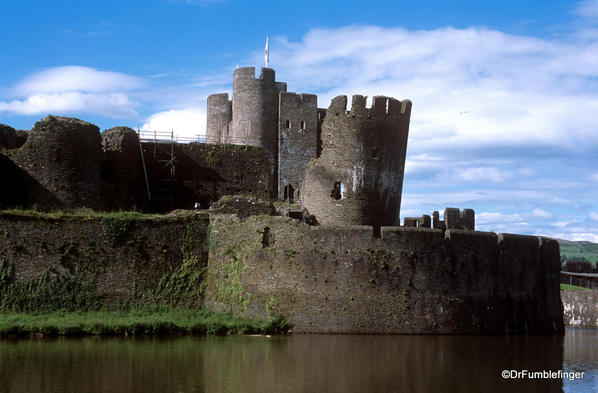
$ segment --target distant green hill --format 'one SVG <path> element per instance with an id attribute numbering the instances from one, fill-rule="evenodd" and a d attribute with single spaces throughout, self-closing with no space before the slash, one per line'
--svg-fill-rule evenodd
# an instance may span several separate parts
<path id="1" fill-rule="evenodd" d="M 598 261 L 598 243 L 594 243 L 587 241 L 571 241 L 559 239 L 554 239 L 559 242 L 560 246 L 560 251 L 561 257 L 565 256 L 569 259 L 577 259 L 584 258 L 589 261 L 594 262 Z"/>

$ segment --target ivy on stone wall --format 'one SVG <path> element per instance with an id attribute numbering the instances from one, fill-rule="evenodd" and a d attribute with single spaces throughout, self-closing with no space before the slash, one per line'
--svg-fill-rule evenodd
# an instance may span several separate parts
<path id="1" fill-rule="evenodd" d="M 226 259 L 221 266 L 221 275 L 217 289 L 215 300 L 227 306 L 229 314 L 234 314 L 243 313 L 246 311 L 251 299 L 251 294 L 247 293 L 244 287 L 241 275 L 248 269 L 248 261 L 261 243 L 261 236 L 258 236 L 254 241 L 245 241 L 241 240 L 234 245 L 227 248 L 224 253 Z"/>
<path id="2" fill-rule="evenodd" d="M 4 260 L 0 260 L 0 310 L 4 311 L 27 312 L 38 312 L 59 310 L 74 311 L 84 311 L 99 310 L 103 306 L 104 296 L 97 291 L 95 280 L 84 278 L 76 266 L 72 274 L 62 275 L 52 269 L 48 269 L 36 279 L 24 281 L 16 281 L 14 264 Z"/>

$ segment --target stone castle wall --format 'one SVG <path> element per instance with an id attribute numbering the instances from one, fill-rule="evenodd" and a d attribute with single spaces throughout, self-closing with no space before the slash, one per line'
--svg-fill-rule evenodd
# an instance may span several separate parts
<path id="1" fill-rule="evenodd" d="M 336 227 L 330 226 L 310 227 L 286 218 L 258 216 L 240 220 L 234 216 L 214 216 L 211 221 L 210 248 L 205 305 L 216 309 L 253 316 L 264 316 L 270 313 L 281 313 L 293 323 L 295 332 L 326 333 L 412 333 L 423 334 L 494 333 L 563 333 L 562 305 L 559 296 L 559 247 L 557 242 L 546 238 L 456 230 L 443 231 L 431 229 L 382 227 L 380 238 L 374 237 L 371 226 Z"/>
<path id="2" fill-rule="evenodd" d="M 299 200 L 299 191 L 303 182 L 304 171 L 311 159 L 315 159 L 317 155 L 318 127 L 317 96 L 310 94 L 300 94 L 280 92 L 279 121 L 278 127 L 279 131 L 278 180 L 278 198 L 282 200 L 288 199 L 293 200 Z"/>
<path id="3" fill-rule="evenodd" d="M 64 216 L 0 213 L 0 264 L 14 266 L 15 280 L 25 282 L 38 279 L 45 274 L 49 280 L 74 279 L 93 282 L 95 291 L 109 307 L 117 308 L 135 302 L 148 301 L 141 294 L 154 293 L 173 296 L 177 281 L 163 287 L 164 277 L 202 277 L 200 281 L 192 281 L 195 288 L 175 298 L 178 303 L 258 317 L 280 314 L 289 319 L 295 332 L 325 333 L 434 334 L 493 333 L 563 333 L 563 315 L 559 291 L 559 243 L 545 238 L 455 230 L 442 231 L 431 229 L 382 227 L 380 239 L 373 236 L 371 227 L 355 226 L 340 228 L 328 226 L 311 227 L 287 218 L 261 215 L 240 219 L 233 215 L 181 213 L 157 217 Z M 187 263 L 184 276 L 176 273 L 186 257 Z M 205 286 L 204 298 L 198 297 Z"/>
<path id="4" fill-rule="evenodd" d="M 52 208 L 65 206 L 74 207 L 88 207 L 100 210 L 103 204 L 103 197 L 101 179 L 103 155 L 101 143 L 101 137 L 98 126 L 76 119 L 49 116 L 37 122 L 29 134 L 27 140 L 23 146 L 17 150 L 13 151 L 10 157 L 13 162 L 54 197 L 41 200 L 45 203 L 39 208 Z"/>
<path id="5" fill-rule="evenodd" d="M 568 326 L 590 328 L 598 328 L 598 291 L 594 290 L 561 290 L 561 297 L 564 309 L 564 323 Z"/>
<path id="6" fill-rule="evenodd" d="M 0 171 L 3 183 L 0 189 L 0 208 L 22 207 L 43 210 L 66 209 L 84 207 L 102 211 L 125 210 L 162 211 L 183 208 L 192 209 L 197 201 L 205 208 L 223 195 L 236 194 L 250 194 L 260 197 L 267 197 L 270 193 L 270 156 L 263 148 L 243 146 L 197 144 L 173 144 L 176 161 L 172 195 L 175 199 L 161 207 L 149 201 L 141 157 L 138 134 L 128 127 L 118 127 L 99 133 L 97 126 L 75 119 L 50 116 L 39 121 L 25 138 L 17 135 L 15 147 L 15 134 L 11 128 L 7 127 L 4 149 L 0 155 Z M 170 184 L 170 167 L 163 164 L 171 157 L 163 151 L 166 145 L 156 146 L 145 141 L 142 145 L 151 189 L 157 184 Z"/>
<path id="7" fill-rule="evenodd" d="M 126 216 L 119 218 L 92 216 L 55 216 L 42 214 L 24 215 L 0 212 L 0 263 L 14 265 L 15 280 L 19 282 L 33 282 L 45 274 L 49 280 L 62 280 L 75 279 L 80 284 L 90 280 L 98 297 L 103 298 L 107 307 L 117 308 L 130 302 L 144 302 L 139 296 L 150 291 L 159 289 L 159 283 L 162 278 L 177 270 L 183 262 L 186 254 L 195 256 L 198 271 L 207 266 L 207 233 L 209 221 L 209 215 L 191 212 L 155 217 Z M 202 305 L 194 299 L 179 299 L 197 307 Z M 6 276 L 0 283 L 0 301 L 3 295 L 1 287 L 6 284 Z M 48 292 L 47 296 L 62 296 Z M 77 307 L 73 303 L 64 307 Z"/>
<path id="8" fill-rule="evenodd" d="M 411 108 L 411 102 L 378 96 L 374 97 L 372 108 L 366 108 L 366 97 L 357 95 L 353 96 L 351 110 L 347 112 L 347 96 L 339 96 L 333 99 L 322 124 L 322 152 L 320 158 L 311 161 L 306 170 L 301 192 L 303 205 L 322 223 L 344 225 L 399 225 L 400 206 Z"/>

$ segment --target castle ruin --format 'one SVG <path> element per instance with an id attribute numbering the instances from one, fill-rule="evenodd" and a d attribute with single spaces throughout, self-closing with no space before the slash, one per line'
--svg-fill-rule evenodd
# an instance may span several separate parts
<path id="1" fill-rule="evenodd" d="M 559 291 L 559 247 L 555 239 L 474 231 L 475 219 L 472 209 L 447 208 L 441 221 L 439 212 L 405 219 L 405 227 L 398 226 L 411 107 L 411 101 L 375 96 L 369 109 L 364 96 L 343 97 L 334 97 L 328 109 L 318 108 L 317 95 L 287 92 L 287 84 L 275 80 L 275 71 L 265 67 L 256 79 L 254 68 L 238 68 L 234 73 L 232 101 L 227 94 L 213 94 L 207 101 L 207 144 L 142 139 L 133 129 L 118 127 L 100 133 L 97 126 L 76 119 L 47 116 L 25 133 L 0 125 L 0 170 L 5 184 L 0 189 L 0 210 L 16 206 L 49 210 L 89 207 L 99 211 L 128 210 L 163 212 L 200 206 L 203 210 L 142 218 L 64 217 L 0 211 L 0 258 L 13 263 L 18 281 L 34 280 L 50 268 L 59 275 L 100 266 L 98 271 L 88 270 L 105 299 L 131 299 L 139 295 L 137 284 L 152 290 L 160 285 L 162 273 L 176 272 L 184 259 L 189 239 L 198 263 L 196 272 L 201 276 L 200 296 L 180 300 L 196 302 L 192 306 L 265 319 L 272 311 L 289 319 L 296 332 L 316 333 L 441 334 L 470 333 L 562 333 L 564 329 Z M 284 216 L 275 200 L 299 201 L 322 226 L 309 226 Z M 229 266 L 242 260 L 244 268 L 232 273 Z M 238 290 L 229 297 L 231 279 Z"/>
<path id="2" fill-rule="evenodd" d="M 255 67 L 235 69 L 233 80 L 233 96 L 231 102 L 226 94 L 213 94 L 207 99 L 207 141 L 213 143 L 247 144 L 264 147 L 268 152 L 270 159 L 270 193 L 279 199 L 299 202 L 322 223 L 348 225 L 398 225 L 411 107 L 411 102 L 380 96 L 374 97 L 372 107 L 366 109 L 366 96 L 353 95 L 351 109 L 347 111 L 347 96 L 335 97 L 328 109 L 318 108 L 317 95 L 287 92 L 287 83 L 275 81 L 275 70 L 263 67 L 259 77 L 255 78 Z"/>

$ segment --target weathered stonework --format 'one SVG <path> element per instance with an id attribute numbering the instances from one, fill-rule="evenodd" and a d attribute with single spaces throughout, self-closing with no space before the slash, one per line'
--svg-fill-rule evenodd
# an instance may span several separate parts
<path id="1" fill-rule="evenodd" d="M 16 146 L 16 130 L 11 127 L 0 123 L 0 149 L 14 149 Z"/>
<path id="2" fill-rule="evenodd" d="M 366 97 L 354 95 L 351 110 L 347 112 L 347 96 L 334 97 L 322 124 L 322 155 L 316 160 L 312 160 L 306 169 L 304 182 L 301 190 L 302 202 L 311 214 L 315 215 L 320 223 L 344 225 L 399 225 L 400 208 L 411 104 L 408 100 L 402 101 L 380 96 L 374 97 L 372 108 L 366 108 Z"/>
<path id="3" fill-rule="evenodd" d="M 58 203 L 54 205 L 45 205 L 40 208 L 48 208 L 65 206 L 72 207 L 87 207 L 99 209 L 102 205 L 102 196 L 101 177 L 103 156 L 100 133 L 97 126 L 77 119 L 49 116 L 37 122 L 30 132 L 26 143 L 11 155 L 12 160 L 55 197 Z"/>
<path id="4" fill-rule="evenodd" d="M 318 119 L 317 96 L 309 94 L 300 94 L 280 92 L 279 112 L 280 116 L 278 127 L 279 131 L 278 180 L 278 199 L 294 201 L 300 200 L 299 191 L 303 182 L 304 172 L 310 160 L 317 158 Z"/>
<path id="5" fill-rule="evenodd" d="M 275 82 L 275 70 L 268 68 L 262 68 L 260 76 L 256 79 L 254 67 L 237 68 L 234 73 L 233 80 L 232 119 L 230 126 L 231 139 L 224 138 L 224 143 L 234 143 L 239 144 L 246 143 L 250 145 L 264 147 L 270 154 L 270 190 L 272 194 L 276 194 L 276 182 L 278 147 L 278 105 L 279 93 L 286 91 L 286 83 Z"/>
<path id="6" fill-rule="evenodd" d="M 104 193 L 103 210 L 141 210 L 144 205 L 144 194 L 143 171 L 139 146 L 139 137 L 133 129 L 126 127 L 116 127 L 103 132 L 101 141 L 104 154 L 104 160 L 102 168 L 102 179 L 104 183 Z"/>
<path id="7" fill-rule="evenodd" d="M 210 95 L 207 100 L 207 118 L 206 137 L 208 143 L 226 143 L 226 140 L 233 137 L 230 133 L 229 124 L 232 120 L 232 101 L 229 100 L 229 96 L 225 93 Z"/>
<path id="8" fill-rule="evenodd" d="M 564 310 L 564 322 L 567 326 L 591 328 L 598 328 L 598 291 L 592 290 L 583 291 L 581 290 L 563 290 L 560 292 Z"/>
<path id="9" fill-rule="evenodd" d="M 232 214 L 177 213 L 160 217 L 60 216 L 0 213 L 0 260 L 14 265 L 17 280 L 28 282 L 45 274 L 52 280 L 73 277 L 94 281 L 94 286 L 109 308 L 147 300 L 141 294 L 150 292 L 171 293 L 163 285 L 164 277 L 176 272 L 185 259 L 193 258 L 192 267 L 187 266 L 184 277 L 195 277 L 191 297 L 176 297 L 182 304 L 226 311 L 234 314 L 259 317 L 280 314 L 289 319 L 295 332 L 318 333 L 435 334 L 491 333 L 563 333 L 563 317 L 559 292 L 559 263 L 558 242 L 546 238 L 456 230 L 441 231 L 432 229 L 383 227 L 379 238 L 373 236 L 371 226 L 327 226 L 311 227 L 289 218 L 261 215 L 241 219 Z M 178 288 L 176 280 L 171 289 Z"/>
<path id="10" fill-rule="evenodd" d="M 158 289 L 160 280 L 180 267 L 185 258 L 195 257 L 197 273 L 207 265 L 207 234 L 209 219 L 206 213 L 185 212 L 157 217 L 128 217 L 116 218 L 96 216 L 89 217 L 38 215 L 31 216 L 0 212 L 0 261 L 14 265 L 16 281 L 32 281 L 46 274 L 50 280 L 59 280 L 75 276 L 83 280 L 93 280 L 99 295 L 105 298 L 105 307 L 118 308 L 124 304 L 145 301 L 138 297 L 145 292 Z M 196 303 L 189 306 L 201 307 L 201 303 Z"/>
<path id="11" fill-rule="evenodd" d="M 239 314 L 264 317 L 269 313 L 281 313 L 293 323 L 293 332 L 318 333 L 395 333 L 440 334 L 486 333 L 510 334 L 531 333 L 563 333 L 562 305 L 559 296 L 559 248 L 557 242 L 546 238 L 456 230 L 446 231 L 397 227 L 382 227 L 380 239 L 373 236 L 371 226 L 328 226 L 310 227 L 283 217 L 254 216 L 243 220 L 227 215 L 212 217 L 210 237 L 211 242 L 206 289 L 206 306 Z"/>

